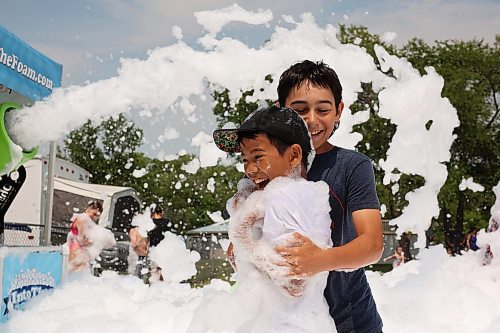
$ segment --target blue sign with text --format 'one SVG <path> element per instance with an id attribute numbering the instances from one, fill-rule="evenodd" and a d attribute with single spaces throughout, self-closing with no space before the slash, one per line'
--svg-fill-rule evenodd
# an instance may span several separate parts
<path id="1" fill-rule="evenodd" d="M 0 85 L 13 90 L 22 95 L 34 101 L 39 100 L 50 95 L 54 88 L 60 87 L 62 75 L 62 65 L 56 63 L 21 40 L 0 26 Z"/>
<path id="2" fill-rule="evenodd" d="M 0 322 L 6 321 L 12 311 L 23 309 L 27 301 L 45 291 L 53 288 L 61 282 L 62 276 L 62 263 L 63 257 L 61 251 L 37 251 L 29 253 L 8 253 L 3 259 L 2 286 L 2 299 L 0 309 Z"/>

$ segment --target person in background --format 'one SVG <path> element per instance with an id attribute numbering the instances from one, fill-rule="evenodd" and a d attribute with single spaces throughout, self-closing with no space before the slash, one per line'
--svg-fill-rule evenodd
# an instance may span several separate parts
<path id="1" fill-rule="evenodd" d="M 151 217 L 155 225 L 154 229 L 153 229 L 148 232 L 149 246 L 156 246 L 165 238 L 164 233 L 168 231 L 176 234 L 176 230 L 172 227 L 172 222 L 164 217 L 164 212 L 161 206 L 157 204 L 153 210 Z"/>
<path id="2" fill-rule="evenodd" d="M 399 246 L 401 246 L 403 250 L 405 258 L 405 262 L 407 262 L 413 260 L 413 258 L 410 250 L 411 248 L 411 233 L 409 232 L 404 232 L 401 236 L 400 240 L 399 241 Z"/>
<path id="3" fill-rule="evenodd" d="M 491 250 L 491 248 L 489 244 L 486 245 L 486 250 L 484 256 L 483 262 L 483 266 L 486 266 L 491 264 L 493 258 L 493 254 Z"/>
<path id="4" fill-rule="evenodd" d="M 392 255 L 383 259 L 384 263 L 385 262 L 389 260 L 394 259 L 393 264 L 393 268 L 397 267 L 405 263 L 405 254 L 404 254 L 402 246 L 397 246 L 395 253 Z"/>
<path id="5" fill-rule="evenodd" d="M 432 245 L 435 245 L 435 241 L 436 239 L 435 234 L 432 228 L 432 223 L 431 226 L 425 231 L 426 239 L 426 244 L 425 248 L 429 249 L 428 248 Z"/>
<path id="6" fill-rule="evenodd" d="M 87 249 L 93 242 L 88 238 L 88 232 L 91 227 L 90 223 L 95 223 L 98 221 L 103 210 L 101 202 L 91 201 L 83 214 L 73 214 L 71 221 L 70 230 L 67 236 L 67 244 L 69 248 L 69 271 L 80 271 L 86 268 L 92 258 L 90 256 Z"/>
<path id="7" fill-rule="evenodd" d="M 447 239 L 446 237 L 446 242 L 450 250 L 450 253 L 453 257 L 457 254 L 461 255 L 461 250 L 463 249 L 464 241 L 464 236 L 458 226 L 454 230 L 449 233 Z"/>
<path id="8" fill-rule="evenodd" d="M 129 274 L 133 274 L 141 279 L 146 283 L 148 282 L 150 273 L 148 254 L 149 247 L 149 243 L 147 237 L 142 236 L 139 231 L 139 227 L 131 225 L 129 231 L 130 245 L 129 249 L 128 264 L 129 269 L 128 270 Z"/>
<path id="9" fill-rule="evenodd" d="M 476 243 L 477 241 L 477 230 L 475 227 L 471 227 L 468 232 L 466 238 L 466 249 L 467 251 L 471 250 L 473 251 L 477 251 L 479 248 Z"/>
<path id="10" fill-rule="evenodd" d="M 494 232 L 498 230 L 499 226 L 499 225 L 498 221 L 494 218 L 492 218 L 489 225 L 487 229 L 487 232 Z"/>
<path id="11" fill-rule="evenodd" d="M 156 247 L 165 237 L 164 233 L 168 231 L 170 232 L 177 233 L 172 227 L 172 222 L 164 217 L 164 212 L 162 208 L 159 204 L 156 204 L 151 215 L 155 227 L 147 233 L 149 242 L 149 247 Z M 151 281 L 163 281 L 163 277 L 161 272 L 161 268 L 153 261 L 150 261 L 151 275 Z"/>

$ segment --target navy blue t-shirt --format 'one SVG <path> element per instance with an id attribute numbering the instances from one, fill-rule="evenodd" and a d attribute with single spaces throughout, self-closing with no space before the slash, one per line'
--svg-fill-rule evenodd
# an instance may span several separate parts
<path id="1" fill-rule="evenodd" d="M 373 167 L 369 158 L 358 152 L 338 147 L 334 147 L 331 151 L 316 155 L 308 173 L 308 180 L 315 181 L 323 180 L 330 186 L 330 203 L 331 209 L 330 216 L 333 223 L 332 232 L 332 238 L 334 246 L 339 246 L 348 243 L 355 238 L 357 234 L 352 219 L 352 212 L 363 209 L 380 209 L 380 204 L 376 193 Z M 350 272 L 342 272 L 330 271 L 324 294 L 330 309 L 330 313 L 334 320 L 339 333 L 353 332 L 358 333 L 377 333 L 382 331 L 382 321 L 378 312 L 363 268 Z"/>

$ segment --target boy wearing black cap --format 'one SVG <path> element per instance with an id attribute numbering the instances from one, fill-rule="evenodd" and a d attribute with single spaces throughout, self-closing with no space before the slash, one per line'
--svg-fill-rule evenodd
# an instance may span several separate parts
<path id="1" fill-rule="evenodd" d="M 259 320 L 254 323 L 254 331 L 273 331 L 279 329 L 288 332 L 335 332 L 335 327 L 322 294 L 326 283 L 327 273 L 315 275 L 306 279 L 298 277 L 291 279 L 287 276 L 289 271 L 275 264 L 280 257 L 275 254 L 273 248 L 277 245 L 286 245 L 294 231 L 306 235 L 319 247 L 324 248 L 331 246 L 328 188 L 324 182 L 308 182 L 303 177 L 313 156 L 311 140 L 305 123 L 293 109 L 274 106 L 256 111 L 248 117 L 238 129 L 222 129 L 214 132 L 214 141 L 221 150 L 228 152 L 241 152 L 244 165 L 246 178 L 240 181 L 237 195 L 228 202 L 228 210 L 231 215 L 229 233 L 236 254 L 238 269 L 238 290 L 255 289 L 256 279 L 261 280 L 263 298 L 272 305 L 263 307 L 259 314 Z M 277 286 L 264 292 L 270 280 Z"/>

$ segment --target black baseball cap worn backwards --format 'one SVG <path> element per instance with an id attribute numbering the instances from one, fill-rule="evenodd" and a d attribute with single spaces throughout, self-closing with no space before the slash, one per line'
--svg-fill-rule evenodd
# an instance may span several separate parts
<path id="1" fill-rule="evenodd" d="M 257 110 L 247 117 L 247 119 L 241 124 L 239 128 L 233 129 L 219 129 L 213 132 L 214 141 L 218 148 L 225 152 L 234 153 L 241 153 L 240 145 L 239 134 L 244 132 L 248 133 L 257 132 L 262 132 L 275 137 L 289 144 L 298 144 L 305 150 L 312 151 L 311 141 L 307 127 L 304 121 L 295 110 L 284 107 L 279 107 L 274 105 L 269 107 Z"/>

